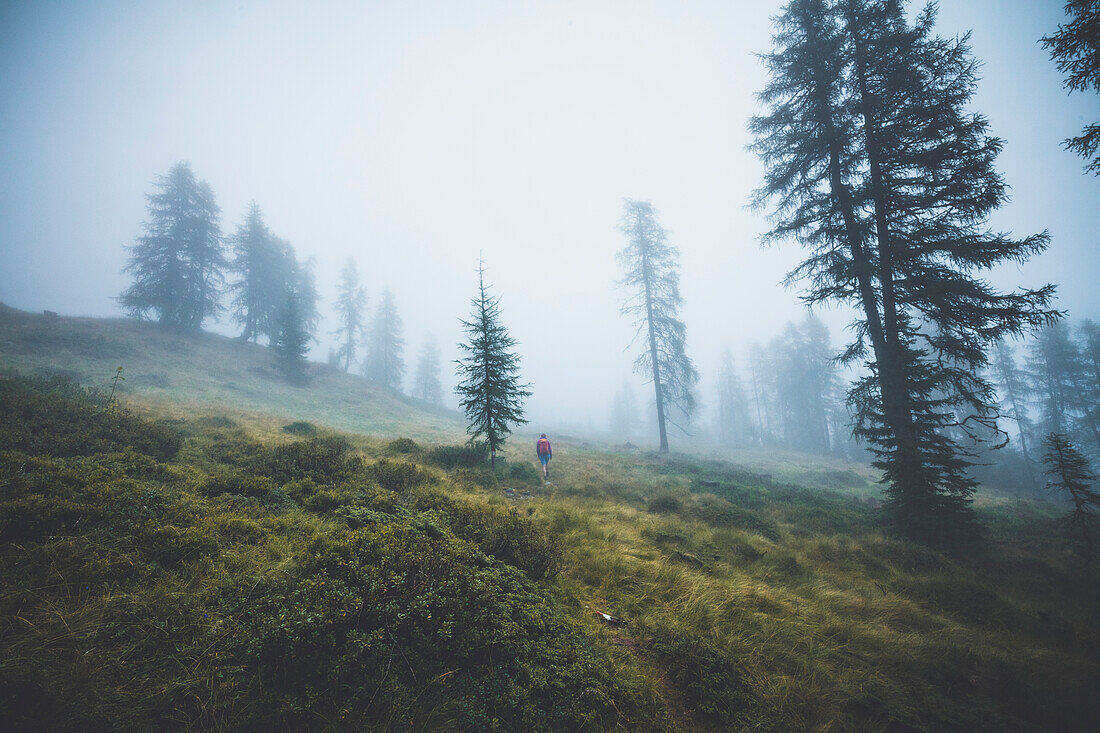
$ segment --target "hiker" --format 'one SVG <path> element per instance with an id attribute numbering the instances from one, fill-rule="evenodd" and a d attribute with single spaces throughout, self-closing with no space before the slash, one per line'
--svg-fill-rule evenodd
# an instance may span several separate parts
<path id="1" fill-rule="evenodd" d="M 549 441 L 545 433 L 542 433 L 540 438 L 536 441 L 536 454 L 541 463 L 544 474 L 544 480 L 548 480 L 548 463 L 552 456 L 552 449 Z"/>

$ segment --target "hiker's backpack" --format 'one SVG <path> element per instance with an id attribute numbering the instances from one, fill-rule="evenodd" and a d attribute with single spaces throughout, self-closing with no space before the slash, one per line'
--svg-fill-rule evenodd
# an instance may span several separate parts
<path id="1" fill-rule="evenodd" d="M 537 454 L 541 456 L 541 455 L 545 455 L 550 453 L 550 444 L 548 439 L 544 438 L 540 438 L 537 443 Z"/>

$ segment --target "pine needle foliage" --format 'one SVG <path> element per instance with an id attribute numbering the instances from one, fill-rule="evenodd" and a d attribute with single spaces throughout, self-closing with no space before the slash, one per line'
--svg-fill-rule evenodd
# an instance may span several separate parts
<path id="1" fill-rule="evenodd" d="M 434 405 L 442 405 L 443 401 L 442 387 L 440 383 L 440 354 L 438 346 L 434 338 L 430 336 L 424 343 L 418 356 L 413 388 L 413 396 Z"/>
<path id="2" fill-rule="evenodd" d="M 464 356 L 456 362 L 456 372 L 461 381 L 455 388 L 468 421 L 467 432 L 472 446 L 482 439 L 489 451 L 491 463 L 495 468 L 495 457 L 511 433 L 511 425 L 526 424 L 522 401 L 532 393 L 528 389 L 529 385 L 520 383 L 520 359 L 514 350 L 517 343 L 500 320 L 500 297 L 489 296 L 484 278 L 484 263 L 479 265 L 479 294 L 471 300 L 472 318 L 461 322 L 468 339 L 458 344 Z"/>
<path id="3" fill-rule="evenodd" d="M 365 376 L 396 391 L 400 392 L 406 369 L 404 358 L 405 341 L 402 335 L 402 322 L 398 314 L 392 292 L 387 288 L 383 292 L 381 301 L 371 329 L 371 346 L 366 358 L 364 370 Z"/>
<path id="4" fill-rule="evenodd" d="M 1055 33 L 1039 40 L 1049 51 L 1059 70 L 1066 75 L 1063 86 L 1070 91 L 1086 91 L 1091 88 L 1100 93 L 1100 0 L 1068 0 L 1065 4 L 1065 11 L 1071 21 L 1059 26 Z M 1063 146 L 1088 161 L 1084 170 L 1100 177 L 1100 122 L 1094 122 L 1086 125 L 1081 135 L 1065 140 Z"/>
<path id="5" fill-rule="evenodd" d="M 771 204 L 773 225 L 764 242 L 798 239 L 810 254 L 788 277 L 788 282 L 807 281 L 806 304 L 837 301 L 855 307 L 854 340 L 841 359 L 865 364 L 869 372 L 848 394 L 857 419 L 855 435 L 869 443 L 887 482 L 886 514 L 893 529 L 924 542 L 954 542 L 974 535 L 969 507 L 976 485 L 968 473 L 975 441 L 997 429 L 994 389 L 982 375 L 992 343 L 1054 321 L 1060 314 L 1050 308 L 1054 286 L 1000 293 L 981 274 L 1002 263 L 1021 263 L 1046 249 L 1050 238 L 1045 232 L 1019 239 L 987 229 L 989 215 L 1007 200 L 1007 185 L 993 166 L 1004 142 L 989 134 L 987 119 L 970 111 L 978 64 L 970 53 L 968 36 L 947 39 L 934 36 L 935 6 L 930 4 L 911 21 L 898 0 L 791 0 L 777 21 L 776 49 L 763 58 L 772 78 L 759 97 L 770 111 L 751 120 L 756 150 L 767 168 L 755 201 L 760 208 Z"/>
<path id="6" fill-rule="evenodd" d="M 147 196 L 148 219 L 145 224 L 145 232 L 129 250 L 129 260 L 124 272 L 132 273 L 134 281 L 118 298 L 124 309 L 134 317 L 144 318 L 152 311 L 161 324 L 173 329 L 199 330 L 206 318 L 218 316 L 227 260 L 224 253 L 219 222 L 220 212 L 209 184 L 196 179 L 189 165 L 181 162 L 174 165 L 167 174 L 158 178 L 155 192 Z"/>
<path id="7" fill-rule="evenodd" d="M 263 335 L 272 343 L 278 336 L 280 317 L 285 304 L 286 291 L 296 265 L 292 250 L 288 244 L 273 235 L 264 222 L 262 212 L 257 202 L 251 202 L 244 220 L 230 239 L 233 252 L 232 270 L 238 276 L 231 288 L 234 294 L 232 306 L 234 319 L 243 327 L 241 338 L 255 342 Z"/>
<path id="8" fill-rule="evenodd" d="M 678 250 L 668 242 L 666 230 L 658 223 L 655 209 L 649 202 L 626 199 L 620 229 L 630 242 L 617 256 L 624 273 L 620 283 L 629 293 L 619 312 L 634 320 L 636 343 L 641 337 L 644 341 L 635 362 L 635 373 L 645 377 L 653 384 L 659 436 L 659 450 L 663 455 L 669 452 L 666 422 L 675 422 L 670 415 L 675 414 L 686 423 L 691 417 L 696 405 L 693 390 L 698 381 L 698 372 L 685 350 L 686 326 L 678 316 L 682 300 L 679 288 Z"/>
<path id="9" fill-rule="evenodd" d="M 1082 554 L 1087 564 L 1091 563 L 1094 546 L 1093 532 L 1095 527 L 1097 510 L 1100 506 L 1100 495 L 1094 489 L 1098 476 L 1091 468 L 1088 461 L 1064 434 L 1051 433 L 1043 440 L 1046 451 L 1043 458 L 1050 478 L 1046 487 L 1053 491 L 1067 494 L 1074 506 L 1070 519 L 1074 527 L 1080 531 L 1083 544 Z"/>
<path id="10" fill-rule="evenodd" d="M 1030 485 L 1036 489 L 1038 485 L 1032 469 L 1032 457 L 1029 449 L 1033 428 L 1033 424 L 1028 414 L 1026 400 L 1030 393 L 1027 376 L 1023 369 L 1017 366 L 1012 347 L 1003 340 L 996 344 L 991 362 L 991 372 L 997 383 L 1001 401 L 1000 406 L 1001 414 L 1006 418 L 1016 423 L 1021 452 Z"/>
<path id="11" fill-rule="evenodd" d="M 308 328 L 302 294 L 295 289 L 289 289 L 286 294 L 284 304 L 278 320 L 278 333 L 272 345 L 278 371 L 292 384 L 303 385 L 308 381 L 306 356 L 308 352 L 311 336 Z"/>
<path id="12" fill-rule="evenodd" d="M 339 327 L 332 333 L 340 338 L 340 345 L 336 353 L 336 358 L 345 372 L 349 371 L 352 364 L 356 362 L 356 354 L 364 339 L 366 327 L 364 319 L 364 311 L 367 300 L 366 290 L 360 283 L 358 271 L 354 260 L 349 258 L 341 271 L 336 300 L 334 305 L 339 319 Z"/>

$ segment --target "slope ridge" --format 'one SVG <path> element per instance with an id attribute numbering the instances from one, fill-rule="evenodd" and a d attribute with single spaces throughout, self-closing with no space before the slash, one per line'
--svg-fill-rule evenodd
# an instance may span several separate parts
<path id="1" fill-rule="evenodd" d="M 207 332 L 194 334 L 167 332 L 155 323 L 121 319 L 35 315 L 0 304 L 0 367 L 27 374 L 58 373 L 93 387 L 108 388 L 118 366 L 122 366 L 124 380 L 117 386 L 123 399 L 168 414 L 236 413 L 316 422 L 338 430 L 370 435 L 404 435 L 420 441 L 455 442 L 465 435 L 459 413 L 406 397 L 360 377 L 320 363 L 310 362 L 310 384 L 304 388 L 288 384 L 275 373 L 273 355 L 263 346 Z"/>

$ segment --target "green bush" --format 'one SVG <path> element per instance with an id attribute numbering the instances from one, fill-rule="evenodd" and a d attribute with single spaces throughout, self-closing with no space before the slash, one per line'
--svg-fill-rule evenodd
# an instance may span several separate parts
<path id="1" fill-rule="evenodd" d="M 422 451 L 420 447 L 413 439 L 403 437 L 391 441 L 386 445 L 385 452 L 389 455 L 401 455 L 416 454 Z"/>
<path id="2" fill-rule="evenodd" d="M 541 472 L 528 462 L 513 463 L 509 462 L 504 465 L 506 466 L 505 476 L 510 483 L 529 486 L 539 484 L 542 478 Z"/>
<path id="3" fill-rule="evenodd" d="M 487 554 L 522 570 L 532 579 L 539 580 L 553 577 L 561 571 L 563 560 L 563 546 L 559 535 L 548 530 L 530 518 L 521 516 L 515 508 L 472 507 L 453 505 L 446 515 L 449 526 L 456 535 L 475 543 Z"/>
<path id="4" fill-rule="evenodd" d="M 207 416 L 201 417 L 195 420 L 196 424 L 206 428 L 232 429 L 239 426 L 234 420 L 225 416 L 217 415 L 215 416 Z"/>
<path id="5" fill-rule="evenodd" d="M 678 513 L 682 507 L 682 503 L 680 499 L 674 495 L 666 493 L 658 495 L 651 499 L 647 505 L 647 511 L 651 513 L 664 514 Z"/>
<path id="6" fill-rule="evenodd" d="M 352 453 L 350 444 L 342 437 L 321 437 L 279 446 L 272 451 L 263 470 L 280 484 L 309 478 L 318 484 L 332 486 L 348 480 L 362 468 L 362 460 Z"/>
<path id="7" fill-rule="evenodd" d="M 15 376 L 0 377 L 0 446 L 36 455 L 83 456 L 129 448 L 165 461 L 175 458 L 182 444 L 183 437 L 178 429 L 163 422 L 151 421 L 138 417 L 114 404 L 108 404 L 105 396 L 62 378 L 30 378 Z"/>
<path id="8" fill-rule="evenodd" d="M 217 464 L 235 467 L 250 472 L 262 470 L 264 465 L 269 462 L 269 452 L 266 446 L 248 436 L 243 429 L 219 429 L 208 431 L 192 440 L 191 444 L 199 451 L 199 459 L 208 464 Z"/>
<path id="9" fill-rule="evenodd" d="M 204 496 L 214 496 L 222 494 L 234 494 L 253 497 L 264 497 L 276 489 L 274 482 L 268 476 L 259 476 L 232 469 L 218 469 L 207 476 L 199 489 Z"/>
<path id="10" fill-rule="evenodd" d="M 363 473 L 365 477 L 387 490 L 400 493 L 409 491 L 427 483 L 431 476 L 415 464 L 405 461 L 395 461 L 383 458 L 365 466 Z"/>
<path id="11" fill-rule="evenodd" d="M 473 468 L 487 464 L 487 450 L 482 444 L 472 446 L 468 445 L 456 446 L 438 446 L 431 449 L 426 453 L 425 458 L 427 462 L 446 469 L 465 468 Z"/>
<path id="12" fill-rule="evenodd" d="M 407 729 L 528 730 L 607 729 L 624 723 L 624 714 L 638 714 L 625 680 L 565 616 L 553 600 L 513 569 L 491 562 L 473 545 L 438 532 L 430 533 L 410 521 L 371 523 L 359 529 L 332 533 L 314 540 L 293 578 L 272 577 L 243 584 L 232 595 L 226 613 L 245 621 L 239 632 L 226 639 L 231 658 L 245 663 L 260 704 L 250 707 L 234 726 L 253 729 L 306 729 L 325 719 L 339 729 Z"/>
<path id="13" fill-rule="evenodd" d="M 283 431 L 289 434 L 304 437 L 312 437 L 318 435 L 318 429 L 314 424 L 307 421 L 295 421 L 282 427 Z"/>
<path id="14" fill-rule="evenodd" d="M 710 728 L 729 729 L 735 726 L 739 715 L 750 703 L 748 687 L 742 677 L 735 659 L 711 640 L 680 627 L 669 624 L 651 625 L 642 623 L 638 631 L 640 643 L 646 654 L 660 662 L 670 682 L 676 687 L 694 719 Z"/>
<path id="15" fill-rule="evenodd" d="M 691 516 L 713 526 L 738 528 L 755 533 L 774 541 L 779 540 L 779 529 L 777 524 L 757 511 L 743 508 L 721 498 L 710 495 L 701 495 L 689 510 Z"/>

